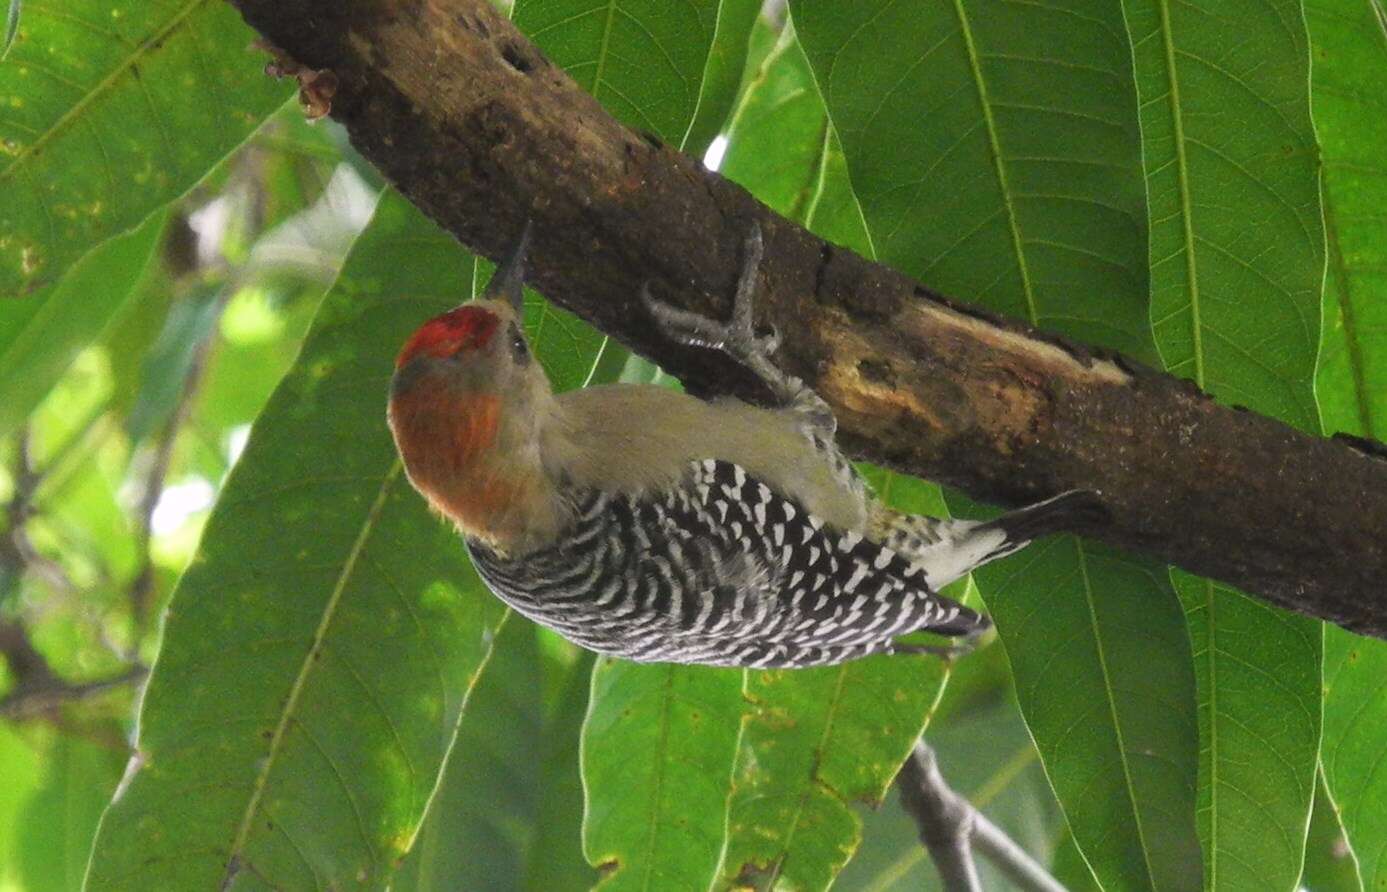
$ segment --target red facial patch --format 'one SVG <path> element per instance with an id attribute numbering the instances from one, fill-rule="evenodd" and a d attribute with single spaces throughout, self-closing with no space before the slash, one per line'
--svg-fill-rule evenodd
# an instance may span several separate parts
<path id="1" fill-rule="evenodd" d="M 484 308 L 470 304 L 462 306 L 433 318 L 422 325 L 406 343 L 397 357 L 396 368 L 401 368 L 420 353 L 440 358 L 446 358 L 462 350 L 482 348 L 487 344 L 499 326 L 500 320 L 495 314 Z"/>

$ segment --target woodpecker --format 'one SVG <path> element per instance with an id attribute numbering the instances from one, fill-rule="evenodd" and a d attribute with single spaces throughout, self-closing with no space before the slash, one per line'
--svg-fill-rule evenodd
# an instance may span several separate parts
<path id="1" fill-rule="evenodd" d="M 878 503 L 835 443 L 836 419 L 814 391 L 772 365 L 777 336 L 755 332 L 751 311 L 763 244 L 758 226 L 747 237 L 730 323 L 722 323 L 664 305 L 642 288 L 642 302 L 667 335 L 686 344 L 722 350 L 754 372 L 777 398 L 778 408 L 764 408 L 726 397 L 707 401 L 652 385 L 615 384 L 555 394 L 522 333 L 522 284 L 529 225 L 512 254 L 500 267 L 482 297 L 429 320 L 405 343 L 396 360 L 387 418 L 409 480 L 433 508 L 456 526 L 488 588 L 518 612 L 590 650 L 636 661 L 765 668 L 830 665 L 874 654 L 936 650 L 896 640 L 915 630 L 971 639 L 991 626 L 982 614 L 937 594 L 940 588 L 986 562 L 1011 553 L 1036 537 L 1061 530 L 1095 508 L 1094 494 L 1074 490 L 986 522 L 905 515 Z"/>

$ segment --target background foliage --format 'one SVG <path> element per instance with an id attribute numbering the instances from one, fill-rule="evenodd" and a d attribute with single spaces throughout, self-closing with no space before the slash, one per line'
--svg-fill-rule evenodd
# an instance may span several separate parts
<path id="1" fill-rule="evenodd" d="M 996 616 L 1000 639 L 954 667 L 901 657 L 804 672 L 739 672 L 598 662 L 506 611 L 477 584 L 460 547 L 403 482 L 382 418 L 392 355 L 416 323 L 474 292 L 489 271 L 378 180 L 330 122 L 306 124 L 287 87 L 263 76 L 253 34 L 218 0 L 69 0 L 60 6 L 10 2 L 0 86 L 0 889 L 294 888 L 515 889 L 635 888 L 920 889 L 936 882 L 910 822 L 884 796 L 915 736 L 925 727 L 950 781 L 1075 889 L 1385 889 L 1387 884 L 1387 646 L 1269 608 L 1222 585 L 1069 537 L 1045 541 L 958 587 Z M 1134 355 L 1303 429 L 1387 438 L 1387 14 L 1378 0 L 1210 2 L 788 0 L 514 0 L 514 21 L 618 117 L 704 158 L 782 214 L 955 297 Z M 558 388 L 619 379 L 671 383 L 649 364 L 532 294 L 526 326 Z M 979 510 L 927 483 L 869 469 L 879 495 L 909 511 Z"/>

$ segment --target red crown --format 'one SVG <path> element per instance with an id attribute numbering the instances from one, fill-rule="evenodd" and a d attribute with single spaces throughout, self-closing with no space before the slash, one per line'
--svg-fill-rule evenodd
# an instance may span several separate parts
<path id="1" fill-rule="evenodd" d="M 439 358 L 449 357 L 464 349 L 476 349 L 486 346 L 498 327 L 500 320 L 493 312 L 479 306 L 468 303 L 431 319 L 422 325 L 405 344 L 397 357 L 396 368 L 400 368 L 421 353 Z"/>

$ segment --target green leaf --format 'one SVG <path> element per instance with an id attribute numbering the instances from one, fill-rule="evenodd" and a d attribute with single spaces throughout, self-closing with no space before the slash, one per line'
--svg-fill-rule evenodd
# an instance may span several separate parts
<path id="1" fill-rule="evenodd" d="M 1196 889 L 1201 885 L 1200 854 L 1194 826 L 1197 729 L 1189 645 L 1177 602 L 1169 596 L 1169 583 L 1163 567 L 1140 563 L 1104 547 L 1067 537 L 1038 541 L 1016 558 L 976 572 L 1011 663 L 1021 707 L 1075 838 L 1099 883 L 1117 888 Z"/>
<path id="2" fill-rule="evenodd" d="M 595 660 L 593 653 L 583 651 L 569 669 L 559 700 L 548 716 L 540 764 L 544 794 L 540 803 L 527 875 L 527 888 L 533 892 L 567 889 L 590 888 L 597 879 L 582 853 L 584 802 L 580 758 L 574 743 L 579 740 L 586 715 Z"/>
<path id="3" fill-rule="evenodd" d="M 742 722 L 741 671 L 666 664 L 648 665 L 601 658 L 593 674 L 591 698 L 581 742 L 583 781 L 589 797 L 582 835 L 587 859 L 604 874 L 600 887 L 609 890 L 640 889 L 707 889 L 716 877 L 727 830 L 728 800 Z"/>
<path id="4" fill-rule="evenodd" d="M 1143 194 L 1130 62 L 1119 10 L 1096 0 L 1070 15 L 1023 3 L 898 4 L 877 0 L 841 5 L 791 0 L 793 19 L 846 155 L 852 182 L 879 258 L 942 292 L 1090 342 L 1106 344 L 1141 358 L 1154 357 L 1147 325 Z"/>
<path id="5" fill-rule="evenodd" d="M 753 708 L 744 732 L 730 816 L 729 838 L 722 878 L 723 885 L 825 890 L 854 853 L 861 838 L 861 820 L 853 806 L 859 802 L 877 803 L 915 742 L 948 677 L 947 669 L 936 661 L 896 657 L 873 659 L 825 669 L 748 673 L 744 688 Z M 871 253 L 842 154 L 805 58 L 789 26 L 753 71 L 730 130 L 724 172 L 774 209 L 864 253 Z M 874 469 L 867 473 L 881 499 L 903 511 L 945 514 L 937 486 Z M 763 23 L 757 40 L 775 39 Z"/>
<path id="6" fill-rule="evenodd" d="M 932 719 L 927 735 L 947 783 L 1042 864 L 1064 829 L 1063 817 L 1046 780 L 1038 756 L 1007 683 L 1000 689 L 992 688 L 986 700 L 947 716 L 944 702 Z M 841 874 L 839 887 L 863 892 L 916 892 L 940 889 L 937 871 L 919 840 L 919 826 L 900 805 L 898 792 L 880 808 L 864 814 L 864 840 L 859 852 Z M 1004 675 L 1006 662 L 1000 648 L 991 648 L 957 665 L 944 698 L 952 700 L 974 664 L 996 661 Z M 1007 889 L 1013 887 L 985 856 L 975 858 L 983 889 Z"/>
<path id="7" fill-rule="evenodd" d="M 1322 191 L 1328 243 L 1329 272 L 1326 278 L 1324 347 L 1316 385 L 1325 428 L 1380 438 L 1387 432 L 1387 318 L 1381 296 L 1387 281 L 1387 248 L 1382 237 L 1387 201 L 1387 128 L 1384 124 L 1382 83 L 1387 74 L 1387 14 L 1379 2 L 1329 3 L 1316 1 L 1305 6 L 1313 49 L 1312 86 L 1314 119 L 1324 160 Z M 1387 784 L 1379 769 L 1380 730 L 1387 718 L 1387 693 L 1381 685 L 1387 669 L 1387 645 L 1326 626 L 1323 767 L 1328 799 L 1339 808 L 1348 842 L 1338 861 L 1357 853 L 1363 887 L 1374 889 L 1387 885 L 1383 840 L 1387 838 Z M 1316 854 L 1313 849 L 1307 856 L 1307 879 Z"/>
<path id="8" fill-rule="evenodd" d="M 1217 395 L 1318 433 L 1313 387 L 1318 339 L 1318 298 L 1323 267 L 1323 234 L 1318 217 L 1314 134 L 1309 117 L 1306 37 L 1297 2 L 1239 3 L 1213 11 L 1149 0 L 1125 0 L 1136 60 L 1150 207 L 1153 328 L 1165 367 Z M 1247 600 L 1232 588 L 1174 570 L 1195 653 L 1201 735 L 1199 827 L 1208 886 L 1292 888 L 1299 876 L 1314 787 L 1319 729 L 1319 623 Z"/>
<path id="9" fill-rule="evenodd" d="M 1326 624 L 1324 656 L 1324 725 L 1321 754 L 1325 783 L 1340 815 L 1349 844 L 1356 854 L 1363 887 L 1377 891 L 1387 884 L 1387 789 L 1387 772 L 1381 771 L 1383 755 L 1382 716 L 1387 715 L 1387 642 L 1357 636 Z"/>
<path id="10" fill-rule="evenodd" d="M 135 294 L 164 231 L 168 214 L 152 216 L 139 230 L 106 243 L 80 260 L 61 280 L 20 298 L 0 299 L 0 438 L 6 435 L 22 422 L 62 375 L 82 349 L 99 337 L 127 305 L 128 299 Z"/>
<path id="11" fill-rule="evenodd" d="M 121 740 L 120 729 L 111 722 L 85 729 L 95 740 L 67 734 L 57 735 L 45 755 L 46 771 L 42 785 L 26 805 L 24 815 L 16 822 L 21 853 L 19 860 L 24 889 L 30 892 L 64 892 L 80 888 L 91 844 L 102 810 L 121 777 L 122 754 L 113 744 Z"/>
<path id="12" fill-rule="evenodd" d="M 1151 313 L 1156 340 L 1167 370 L 1190 378 L 1225 402 L 1250 406 L 1308 431 L 1319 432 L 1313 388 L 1324 233 L 1319 220 L 1314 133 L 1309 117 L 1306 37 L 1298 3 L 1288 0 L 1257 3 L 1244 0 L 1209 11 L 1159 0 L 1124 0 L 1135 56 L 1150 209 Z"/>
<path id="13" fill-rule="evenodd" d="M 791 1 L 796 27 L 842 143 L 853 185 L 878 256 L 947 294 L 1146 359 L 1155 356 L 1147 322 L 1145 215 L 1134 89 L 1120 9 L 1096 1 L 1060 11 L 1031 4 L 959 2 L 927 6 L 872 2 L 836 6 Z M 1102 882 L 1126 888 L 1193 888 L 1199 885 L 1199 855 L 1193 820 L 1197 749 L 1188 643 L 1172 589 L 1156 568 L 1071 538 L 1040 543 L 973 576 L 992 612 L 1017 680 L 1019 701 L 1052 783 L 1089 863 Z M 899 66 L 882 66 L 881 59 L 909 60 Z"/>
<path id="14" fill-rule="evenodd" d="M 1318 892 L 1361 892 L 1363 885 L 1359 875 L 1357 861 L 1350 846 L 1337 810 L 1325 786 L 1323 772 L 1317 776 L 1316 793 L 1306 844 L 1305 869 L 1298 886 Z"/>
<path id="15" fill-rule="evenodd" d="M 19 817 L 43 781 L 43 767 L 45 755 L 29 736 L 23 736 L 9 723 L 0 724 L 0 883 L 7 888 L 22 888 L 20 877 L 20 859 L 24 849 L 14 830 L 20 826 Z"/>
<path id="16" fill-rule="evenodd" d="M 752 707 L 745 727 L 729 818 L 729 836 L 722 882 L 731 887 L 827 889 L 855 851 L 861 839 L 861 820 L 852 806 L 857 803 L 877 804 L 919 736 L 949 677 L 948 666 L 931 657 L 886 656 L 817 669 L 746 672 L 745 695 Z M 883 501 L 900 510 L 938 515 L 944 512 L 937 486 L 875 469 L 868 476 Z"/>
<path id="17" fill-rule="evenodd" d="M 1256 602 L 1229 586 L 1172 568 L 1171 575 L 1185 611 L 1191 639 L 1199 700 L 1201 759 L 1198 817 L 1210 888 L 1293 888 L 1301 869 L 1310 806 L 1313 799 L 1320 730 L 1320 623 Z"/>
<path id="18" fill-rule="evenodd" d="M 0 62 L 5 59 L 13 45 L 18 33 L 20 19 L 22 12 L 22 0 L 9 0 L 3 42 L 0 42 Z"/>
<path id="19" fill-rule="evenodd" d="M 701 158 L 714 138 L 725 129 L 740 86 L 748 55 L 748 42 L 762 6 L 762 0 L 720 0 L 714 37 L 708 54 L 697 111 L 681 146 L 684 151 Z"/>
<path id="20" fill-rule="evenodd" d="M 1387 113 L 1383 85 L 1387 80 L 1387 13 L 1377 0 L 1351 2 L 1312 0 L 1305 7 L 1313 52 L 1311 69 L 1314 121 L 1323 160 L 1322 193 L 1330 270 L 1325 284 L 1325 325 L 1317 388 L 1325 430 L 1351 432 L 1380 439 L 1387 435 L 1387 338 L 1387 302 L 1380 298 L 1387 289 L 1387 241 L 1382 236 L 1387 219 Z"/>
<path id="21" fill-rule="evenodd" d="M 214 0 L 164 0 L 160 2 L 67 0 L 59 6 L 28 6 L 18 40 L 5 64 L 8 100 L 0 116 L 0 226 L 0 297 L 24 294 L 57 280 L 87 249 L 140 223 L 146 216 L 193 185 L 285 100 L 288 89 L 263 75 L 263 58 L 247 49 L 255 37 L 230 5 Z"/>
<path id="22" fill-rule="evenodd" d="M 318 313 L 300 359 L 267 405 L 206 529 L 201 551 L 177 587 L 165 624 L 164 641 L 143 701 L 136 754 L 122 789 L 102 820 L 87 880 L 90 889 L 299 887 L 384 888 L 417 832 L 456 730 L 467 693 L 488 655 L 502 609 L 475 577 L 455 533 L 429 514 L 402 474 L 383 414 L 395 351 L 422 318 L 455 304 L 473 275 L 473 259 L 400 197 L 387 192 Z"/>
<path id="23" fill-rule="evenodd" d="M 536 696 L 550 670 L 541 658 L 536 627 L 512 613 L 496 639 L 492 655 L 469 700 L 446 771 L 417 842 L 390 887 L 401 892 L 456 889 L 545 890 L 587 887 L 595 877 L 581 856 L 580 844 L 582 797 L 575 743 L 584 715 L 592 660 L 588 658 L 562 668 L 565 695 L 552 716 Z"/>
<path id="24" fill-rule="evenodd" d="M 563 68 L 621 122 L 684 148 L 695 123 L 722 6 L 729 5 L 729 22 L 743 14 L 733 11 L 742 0 L 608 0 L 602 3 L 591 0 L 516 0 L 512 16 L 515 23 L 553 62 Z M 716 64 L 711 68 L 722 78 Z"/>

